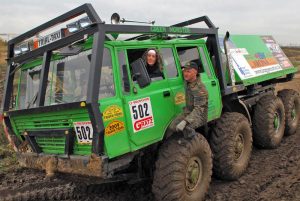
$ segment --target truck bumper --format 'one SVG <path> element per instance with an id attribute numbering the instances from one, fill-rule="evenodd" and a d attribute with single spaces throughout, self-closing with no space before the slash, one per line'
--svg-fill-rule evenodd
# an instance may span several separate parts
<path id="1" fill-rule="evenodd" d="M 18 152 L 17 155 L 18 160 L 21 166 L 24 167 L 42 170 L 46 171 L 47 176 L 52 176 L 56 172 L 75 174 L 85 176 L 91 176 L 96 177 L 103 178 L 104 174 L 103 173 L 103 159 L 97 155 L 93 154 L 89 156 L 70 156 L 65 158 L 55 155 L 47 155 L 32 153 L 22 153 Z"/>

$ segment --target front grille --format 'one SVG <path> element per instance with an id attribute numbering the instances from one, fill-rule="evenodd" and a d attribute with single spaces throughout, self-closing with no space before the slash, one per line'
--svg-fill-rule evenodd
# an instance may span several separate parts
<path id="1" fill-rule="evenodd" d="M 42 151 L 42 152 L 52 154 L 64 154 L 65 146 L 65 138 L 63 137 L 35 137 L 36 141 L 38 144 Z"/>
<path id="2" fill-rule="evenodd" d="M 18 135 L 23 135 L 24 131 L 46 130 L 50 131 L 54 129 L 73 129 L 73 122 L 89 121 L 89 117 L 86 109 L 82 108 L 80 109 L 76 109 L 64 111 L 44 113 L 37 114 L 33 114 L 21 116 L 15 116 L 11 118 L 12 124 L 14 125 L 15 131 Z M 64 154 L 65 148 L 65 137 L 50 137 L 44 136 L 42 137 L 35 137 L 37 143 L 44 153 L 53 154 Z M 82 145 L 77 143 L 77 139 L 75 139 L 73 150 L 74 150 L 74 154 L 79 155 L 86 155 L 91 153 L 91 145 Z"/>

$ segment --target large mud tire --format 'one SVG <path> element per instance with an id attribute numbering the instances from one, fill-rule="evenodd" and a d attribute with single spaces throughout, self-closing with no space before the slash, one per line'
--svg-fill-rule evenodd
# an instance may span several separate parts
<path id="1" fill-rule="evenodd" d="M 300 116 L 300 98 L 299 93 L 294 90 L 290 89 L 285 89 L 278 92 L 278 97 L 282 100 L 285 110 L 285 135 L 287 135 L 287 136 L 295 134 L 298 127 Z"/>
<path id="2" fill-rule="evenodd" d="M 279 146 L 283 137 L 285 128 L 285 115 L 284 106 L 280 98 L 272 95 L 266 95 L 261 98 L 258 102 L 254 109 L 253 121 L 254 141 L 255 145 L 262 148 L 275 148 Z"/>
<path id="3" fill-rule="evenodd" d="M 228 113 L 223 114 L 216 124 L 212 131 L 210 139 L 210 143 L 213 154 L 214 155 L 213 164 L 214 175 L 220 179 L 229 180 L 234 180 L 240 177 L 245 171 L 248 166 L 251 155 L 252 149 L 252 131 L 249 123 L 247 118 L 242 114 L 234 112 Z"/>
<path id="4" fill-rule="evenodd" d="M 164 143 L 160 148 L 153 179 L 152 190 L 157 201 L 199 201 L 203 200 L 208 190 L 210 184 L 212 172 L 212 154 L 208 143 L 202 135 L 198 134 L 190 139 L 179 138 L 173 137 Z"/>

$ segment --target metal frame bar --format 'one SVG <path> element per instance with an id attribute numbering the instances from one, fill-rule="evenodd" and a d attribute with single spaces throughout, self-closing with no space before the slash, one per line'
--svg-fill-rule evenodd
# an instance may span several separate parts
<path id="1" fill-rule="evenodd" d="M 119 25 L 105 24 L 104 26 L 106 34 L 107 33 L 119 33 L 124 34 L 128 33 L 133 34 L 137 34 L 141 33 L 141 34 L 145 33 L 156 34 L 162 34 L 160 33 L 167 34 L 173 34 L 190 35 L 194 35 L 192 34 L 199 35 L 206 34 L 210 35 L 211 34 L 213 35 L 217 33 L 217 29 L 211 28 L 212 29 L 202 28 L 189 28 L 189 32 L 187 33 L 183 33 L 182 31 L 174 29 L 175 30 L 170 29 L 173 27 L 169 27 L 163 32 L 153 32 L 153 28 L 152 26 L 148 26 L 128 25 Z"/>
<path id="2" fill-rule="evenodd" d="M 8 45 L 12 44 L 16 44 L 21 42 L 35 35 L 40 32 L 50 28 L 56 25 L 67 21 L 72 18 L 76 17 L 82 14 L 86 13 L 91 21 L 94 22 L 98 22 L 98 23 L 102 22 L 100 18 L 94 9 L 91 4 L 84 4 L 80 6 L 49 21 L 25 33 L 9 41 L 8 40 Z"/>
<path id="3" fill-rule="evenodd" d="M 214 29 L 216 28 L 214 24 L 211 21 L 208 16 L 203 16 L 189 20 L 179 23 L 172 25 L 173 26 L 178 27 L 182 27 L 198 23 L 203 22 L 205 22 L 208 27 L 208 28 L 212 28 Z"/>
<path id="4" fill-rule="evenodd" d="M 33 152 L 37 153 L 38 154 L 42 152 L 41 148 L 39 147 L 36 141 L 34 136 L 25 135 L 25 138 L 26 140 L 29 144 Z"/>
<path id="5" fill-rule="evenodd" d="M 11 117 L 17 116 L 20 115 L 35 114 L 47 112 L 60 111 L 64 109 L 74 109 L 82 107 L 80 105 L 81 102 L 71 102 L 73 103 L 69 103 L 54 105 L 52 105 L 41 107 L 32 108 L 19 110 L 8 111 L 7 114 Z"/>
<path id="6" fill-rule="evenodd" d="M 38 93 L 37 100 L 36 99 L 37 106 L 44 106 L 46 90 L 47 86 L 48 76 L 49 72 L 50 64 L 52 53 L 52 51 L 48 51 L 44 53 L 42 67 L 41 71 L 41 75 L 39 89 Z"/>
<path id="7" fill-rule="evenodd" d="M 96 24 L 93 24 L 89 29 L 85 29 L 75 33 L 60 40 L 54 42 L 31 51 L 23 54 L 19 56 L 10 58 L 9 59 L 10 62 L 21 63 L 21 62 L 29 59 L 33 59 L 44 54 L 44 52 L 58 49 L 70 44 L 78 40 L 83 39 L 84 35 L 89 35 L 94 33 L 98 31 L 98 28 Z"/>
<path id="8" fill-rule="evenodd" d="M 91 67 L 89 77 L 87 95 L 87 101 L 86 101 L 90 119 L 94 130 L 92 145 L 92 152 L 98 155 L 104 154 L 104 126 L 102 117 L 101 113 L 99 109 L 98 97 L 100 85 L 101 70 L 103 57 L 104 42 L 105 38 L 105 33 L 103 29 L 100 28 L 104 25 L 99 24 L 99 32 L 95 33 L 94 36 L 92 53 L 91 62 Z"/>

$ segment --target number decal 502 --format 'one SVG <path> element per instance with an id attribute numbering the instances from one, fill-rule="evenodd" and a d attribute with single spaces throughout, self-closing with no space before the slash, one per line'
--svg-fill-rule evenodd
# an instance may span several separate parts
<path id="1" fill-rule="evenodd" d="M 86 121 L 88 122 L 74 122 L 74 127 L 77 138 L 78 143 L 83 144 L 91 144 L 93 139 L 93 129 L 92 125 L 90 121 Z"/>

